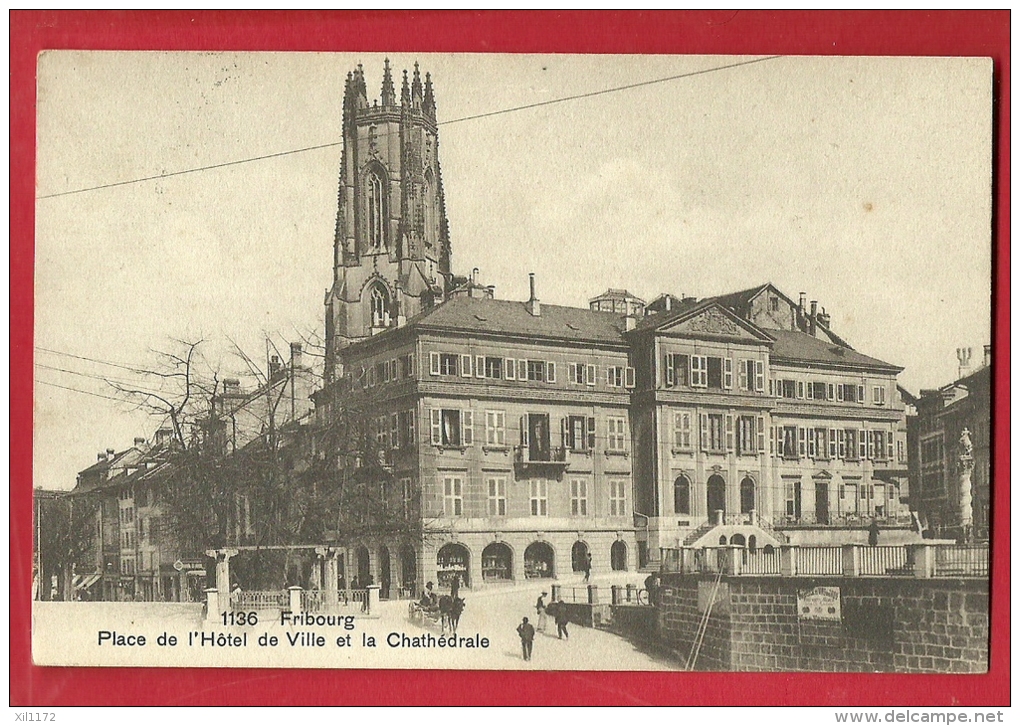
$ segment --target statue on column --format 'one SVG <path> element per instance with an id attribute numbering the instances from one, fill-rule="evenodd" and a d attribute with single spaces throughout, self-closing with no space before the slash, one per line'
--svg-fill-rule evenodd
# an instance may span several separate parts
<path id="1" fill-rule="evenodd" d="M 969 429 L 965 427 L 961 433 L 959 441 L 959 453 L 958 458 L 960 482 L 960 514 L 961 534 L 963 542 L 968 543 L 972 540 L 973 514 L 972 509 L 972 474 L 974 467 L 973 446 Z"/>

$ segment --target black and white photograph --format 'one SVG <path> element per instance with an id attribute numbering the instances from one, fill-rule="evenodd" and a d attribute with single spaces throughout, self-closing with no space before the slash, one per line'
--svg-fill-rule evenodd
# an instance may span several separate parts
<path id="1" fill-rule="evenodd" d="M 988 58 L 396 53 L 152 52 L 52 50 L 38 56 L 35 231 L 33 659 L 36 665 L 501 670 L 831 672 L 955 674 L 988 672 L 992 462 L 992 63 Z"/>

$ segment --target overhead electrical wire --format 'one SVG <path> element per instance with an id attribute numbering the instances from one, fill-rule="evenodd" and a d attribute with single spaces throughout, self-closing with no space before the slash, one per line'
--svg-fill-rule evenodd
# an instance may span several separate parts
<path id="1" fill-rule="evenodd" d="M 94 397 L 107 399 L 121 403 L 125 403 L 125 399 L 105 395 L 67 386 L 61 385 L 40 379 L 36 377 L 35 382 L 41 384 Z"/>
<path id="2" fill-rule="evenodd" d="M 441 127 L 562 103 L 590 98 L 678 80 L 778 59 L 784 57 L 780 55 L 773 55 L 644 81 L 578 94 L 487 112 L 457 118 L 440 123 Z M 170 172 L 154 175 L 37 196 L 36 200 L 42 200 L 169 178 L 182 175 L 223 168 L 339 146 L 343 141 L 336 141 L 316 145 Z"/>

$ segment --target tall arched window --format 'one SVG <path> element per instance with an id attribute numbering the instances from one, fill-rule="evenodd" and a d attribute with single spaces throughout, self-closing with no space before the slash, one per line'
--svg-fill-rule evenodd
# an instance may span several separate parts
<path id="1" fill-rule="evenodd" d="M 674 481 L 674 511 L 678 514 L 690 514 L 690 501 L 691 487 L 690 482 L 685 475 L 681 475 Z"/>
<path id="2" fill-rule="evenodd" d="M 748 514 L 755 510 L 755 483 L 750 477 L 746 477 L 741 481 L 740 488 L 741 513 Z"/>
<path id="3" fill-rule="evenodd" d="M 389 305 L 389 297 L 387 291 L 380 285 L 374 285 L 371 290 L 370 296 L 372 323 L 372 327 L 388 327 L 390 322 Z"/>
<path id="4" fill-rule="evenodd" d="M 379 250 L 383 248 L 385 243 L 384 234 L 384 228 L 383 181 L 376 172 L 369 172 L 366 182 L 367 202 L 367 230 L 368 242 L 370 249 Z"/>
<path id="5" fill-rule="evenodd" d="M 425 175 L 422 198 L 424 210 L 423 220 L 424 228 L 424 239 L 430 245 L 435 245 L 438 238 L 438 229 L 436 209 L 436 185 L 431 170 L 428 170 Z"/>

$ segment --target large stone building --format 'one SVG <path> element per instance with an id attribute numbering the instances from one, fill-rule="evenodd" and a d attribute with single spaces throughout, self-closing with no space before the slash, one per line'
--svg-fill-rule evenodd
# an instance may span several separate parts
<path id="1" fill-rule="evenodd" d="M 347 81 L 345 137 L 333 290 L 327 297 L 327 386 L 315 395 L 321 425 L 340 416 L 363 419 L 386 466 L 383 500 L 420 515 L 426 534 L 423 542 L 375 538 L 358 545 L 358 578 L 413 588 L 428 580 L 449 581 L 455 573 L 468 585 L 542 577 L 561 577 L 581 570 L 590 555 L 595 571 L 630 570 L 656 561 L 660 547 L 728 542 L 764 547 L 786 541 L 833 543 L 867 540 L 866 528 L 874 518 L 893 530 L 887 537 L 909 538 L 909 515 L 901 503 L 907 485 L 906 415 L 895 377 L 902 369 L 857 352 L 831 329 L 829 316 L 802 293 L 797 303 L 770 284 L 703 300 L 662 295 L 649 304 L 624 290 L 610 290 L 590 301 L 587 309 L 541 304 L 533 276 L 529 301 L 503 301 L 473 279 L 454 278 L 441 189 L 432 93 L 413 83 L 397 108 L 386 68 L 381 103 L 368 104 L 361 68 Z M 373 208 L 385 210 L 385 230 L 355 221 Z"/>
<path id="2" fill-rule="evenodd" d="M 347 78 L 343 108 L 343 138 L 332 283 L 325 299 L 326 357 L 323 384 L 312 396 L 315 416 L 308 416 L 313 377 L 294 347 L 288 376 L 270 370 L 270 388 L 290 400 L 276 420 L 302 423 L 283 459 L 316 463 L 323 489 L 356 483 L 373 493 L 363 516 L 338 517 L 328 542 L 283 542 L 332 559 L 298 578 L 306 586 L 379 583 L 383 597 L 416 592 L 428 581 L 472 587 L 537 578 L 565 578 L 590 566 L 597 573 L 655 567 L 661 548 L 726 543 L 769 548 L 784 542 L 829 544 L 867 541 L 867 526 L 878 519 L 889 543 L 914 536 L 903 500 L 907 494 L 907 433 L 904 398 L 895 381 L 900 368 L 862 354 L 831 329 L 830 317 L 802 292 L 796 302 L 771 284 L 704 299 L 663 294 L 649 303 L 624 290 L 608 290 L 580 308 L 549 305 L 538 300 L 537 287 L 552 282 L 532 276 L 529 300 L 501 300 L 475 277 L 455 277 L 439 163 L 435 103 L 430 77 L 404 73 L 399 101 L 386 64 L 380 100 L 369 102 L 361 67 Z M 107 453 L 79 476 L 79 491 L 102 490 L 95 564 L 106 597 L 189 599 L 204 583 L 202 549 L 180 547 L 160 525 L 158 494 L 165 444 L 138 442 L 130 450 Z M 228 444 L 239 450 L 264 434 L 270 397 L 243 393 L 232 380 L 211 404 Z M 243 490 L 236 491 L 228 548 L 263 541 Z"/>

